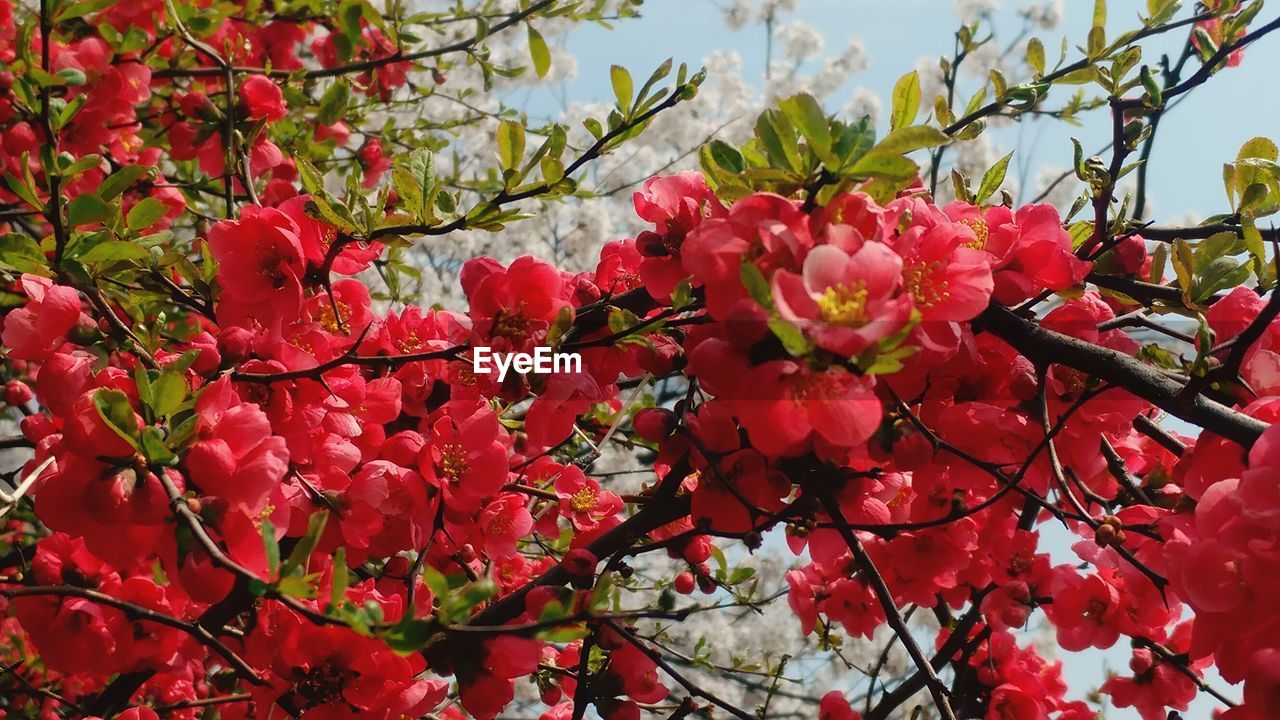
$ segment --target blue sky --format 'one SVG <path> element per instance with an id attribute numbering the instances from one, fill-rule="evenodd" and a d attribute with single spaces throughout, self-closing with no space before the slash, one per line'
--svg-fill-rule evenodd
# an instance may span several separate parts
<path id="1" fill-rule="evenodd" d="M 1243 141 L 1275 131 L 1280 94 L 1268 91 L 1271 70 L 1280 66 L 1280 42 L 1268 38 L 1248 49 L 1243 66 L 1222 72 L 1164 118 L 1150 174 L 1150 192 L 1157 221 L 1183 219 L 1189 211 L 1205 216 L 1227 210 L 1221 182 L 1221 164 L 1232 161 Z M 640 19 L 617 23 L 612 31 L 594 27 L 574 30 L 569 47 L 578 60 L 579 75 L 567 85 L 570 100 L 610 99 L 608 65 L 621 64 L 641 75 L 670 56 L 696 67 L 713 51 L 732 49 L 742 56 L 746 78 L 762 78 L 764 65 L 763 29 L 755 25 L 739 32 L 725 28 L 718 3 L 713 0 L 647 0 Z M 860 85 L 886 99 L 896 78 L 914 68 L 919 57 L 949 53 L 958 21 L 948 0 L 801 0 L 794 16 L 822 30 L 829 52 L 842 47 L 853 36 L 865 45 L 871 67 L 850 78 L 845 95 Z M 1079 137 L 1088 153 L 1100 149 L 1109 139 L 1109 122 L 1101 113 L 1085 118 L 1083 127 L 1063 127 L 1055 123 L 1032 124 L 1020 133 L 1015 127 L 997 133 L 1000 146 L 1018 150 L 1014 160 L 1029 161 L 1033 172 L 1043 166 L 1069 167 L 1072 152 L 1070 137 Z M 1093 3 L 1083 0 L 1065 0 L 1064 22 L 1056 31 L 1041 34 L 1052 65 L 1064 35 L 1069 41 L 1069 62 L 1077 58 L 1073 47 L 1087 35 Z M 1108 26 L 1113 35 L 1138 26 L 1137 15 L 1145 0 L 1111 0 Z M 1004 0 L 998 19 L 1006 44 L 1020 26 L 1013 12 L 1024 0 Z M 1177 52 L 1184 37 L 1150 42 L 1145 62 L 1155 63 L 1160 52 Z M 977 87 L 973 78 L 963 78 L 962 88 L 971 93 Z M 1064 100 L 1069 92 L 1059 89 L 1050 100 Z"/>
<path id="2" fill-rule="evenodd" d="M 1280 38 L 1268 38 L 1248 49 L 1242 66 L 1224 71 L 1167 114 L 1161 126 L 1149 178 L 1154 219 L 1162 223 L 1184 220 L 1190 212 L 1202 217 L 1228 211 L 1221 181 L 1221 164 L 1232 161 L 1242 142 L 1259 135 L 1275 134 L 1280 95 L 1271 91 L 1274 71 L 1280 67 Z M 568 100 L 605 100 L 612 97 L 608 76 L 609 64 L 622 64 L 641 77 L 668 57 L 697 66 L 714 50 L 735 50 L 742 58 L 745 77 L 758 80 L 763 77 L 765 58 L 764 30 L 757 25 L 738 32 L 725 27 L 719 6 L 714 0 L 646 0 L 641 19 L 618 23 L 613 30 L 580 27 L 570 35 L 569 48 L 578 59 L 579 75 L 566 85 Z M 897 78 L 915 67 L 919 57 L 949 53 L 958 21 L 948 0 L 801 0 L 794 17 L 815 26 L 824 34 L 828 51 L 837 52 L 852 37 L 860 38 L 871 61 L 868 70 L 851 77 L 830 109 L 839 108 L 858 85 L 885 99 Z M 1072 158 L 1071 136 L 1079 138 L 1087 152 L 1095 152 L 1110 140 L 1110 120 L 1103 112 L 1083 117 L 1083 127 L 1065 127 L 1053 122 L 999 130 L 996 138 L 1005 151 L 1016 150 L 1015 161 L 1029 164 L 1032 178 L 1042 166 L 1068 167 Z M 1128 664 L 1128 647 L 1123 644 L 1109 651 L 1066 656 L 1066 671 L 1077 698 L 1101 684 L 1108 666 L 1122 672 Z M 1078 56 L 1074 48 L 1087 34 L 1093 3 L 1086 0 L 1065 0 L 1064 23 L 1053 32 L 1039 32 L 1053 64 L 1064 36 L 1069 40 L 1068 63 Z M 1137 15 L 1147 4 L 1142 0 L 1111 0 L 1108 26 L 1111 34 L 1138 27 Z M 1178 51 L 1186 35 L 1171 34 L 1146 45 L 1144 62 L 1156 64 L 1160 53 Z M 1005 44 L 1021 26 L 1012 13 L 1024 0 L 1003 0 L 998 22 Z M 1047 528 L 1048 544 L 1059 561 L 1072 561 L 1065 532 Z M 1208 717 L 1214 704 L 1200 700 L 1185 715 L 1189 718 Z M 976 81 L 967 77 L 962 84 L 962 98 L 976 89 Z M 1135 712 L 1111 710 L 1108 719 L 1136 718 Z M 1070 93 L 1060 89 L 1050 96 L 1050 104 L 1063 101 Z"/>

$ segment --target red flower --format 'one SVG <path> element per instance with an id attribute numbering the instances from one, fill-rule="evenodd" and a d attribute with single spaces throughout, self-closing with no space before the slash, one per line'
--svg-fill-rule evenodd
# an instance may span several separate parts
<path id="1" fill-rule="evenodd" d="M 898 332 L 908 323 L 912 308 L 911 296 L 901 291 L 902 258 L 884 244 L 869 241 L 851 255 L 831 245 L 815 247 L 805 258 L 802 275 L 787 271 L 779 271 L 773 275 L 773 298 L 782 317 L 798 325 L 820 346 L 842 356 L 851 357 Z"/>
<path id="2" fill-rule="evenodd" d="M 555 493 L 559 499 L 560 514 L 569 520 L 576 531 L 591 532 L 597 528 L 602 520 L 614 516 L 622 510 L 623 502 L 616 494 L 602 489 L 596 480 L 586 477 L 581 469 L 575 465 L 567 465 L 560 471 L 554 482 Z"/>
<path id="3" fill-rule="evenodd" d="M 506 269 L 488 259 L 469 260 L 462 269 L 462 286 L 469 302 L 475 340 L 479 344 L 489 344 L 503 351 L 526 351 L 540 342 L 562 309 L 568 305 L 562 294 L 564 283 L 560 272 L 547 263 L 526 256 L 517 259 Z"/>
<path id="4" fill-rule="evenodd" d="M 639 275 L 651 295 L 658 300 L 668 299 L 676 285 L 690 273 L 682 264 L 682 247 L 686 236 L 708 217 L 724 217 L 726 210 L 707 185 L 701 172 L 692 171 L 669 176 L 646 179 L 641 190 L 633 195 L 633 202 L 636 213 L 640 218 L 654 225 L 654 229 L 644 231 L 636 238 L 635 248 L 643 258 L 639 265 Z"/>
<path id="5" fill-rule="evenodd" d="M 1005 305 L 1012 305 L 1027 299 L 1040 290 L 1062 290 L 1080 283 L 1090 269 L 1090 264 L 1075 257 L 1070 236 L 1063 229 L 1058 211 L 1049 204 L 1023 206 L 1015 212 L 1003 206 L 994 206 L 984 210 L 957 201 L 945 207 L 946 214 L 954 220 L 970 227 L 974 234 L 973 246 L 990 254 L 995 275 L 994 300 Z"/>
<path id="6" fill-rule="evenodd" d="M 507 455 L 505 447 L 499 438 L 501 430 L 497 415 L 487 407 L 456 417 L 452 408 L 430 425 L 430 443 L 423 448 L 418 459 L 420 473 L 443 492 L 446 510 L 459 517 L 470 517 L 505 484 L 507 476 Z"/>
<path id="7" fill-rule="evenodd" d="M 842 692 L 838 690 L 832 690 L 824 695 L 821 699 L 819 706 L 818 720 L 861 720 L 861 714 L 851 708 L 850 703 Z"/>
<path id="8" fill-rule="evenodd" d="M 287 106 L 281 89 L 269 78 L 263 75 L 252 75 L 242 82 L 238 90 L 240 99 L 244 103 L 250 119 L 257 120 L 274 121 L 284 118 L 288 112 Z"/>
<path id="9" fill-rule="evenodd" d="M 248 318 L 253 318 L 267 328 L 278 331 L 282 324 L 295 318 L 301 306 L 304 265 L 298 225 L 286 214 L 276 209 L 250 206 L 243 209 L 240 221 L 226 220 L 214 225 L 209 232 L 210 251 L 218 263 L 218 278 L 222 293 L 218 316 L 231 324 L 244 324 Z"/>
<path id="10" fill-rule="evenodd" d="M 3 333 L 0 337 L 10 357 L 27 360 L 39 360 L 44 358 L 62 342 L 66 333 L 79 322 L 81 314 L 81 304 L 78 294 L 73 288 L 53 284 L 45 278 L 24 273 L 20 282 L 27 297 L 27 304 L 9 312 L 4 319 Z"/>
<path id="11" fill-rule="evenodd" d="M 289 455 L 283 438 L 273 435 L 268 417 L 257 405 L 243 402 L 236 393 L 228 379 L 222 379 L 204 389 L 197 404 L 197 441 L 188 454 L 187 464 L 193 481 L 204 493 L 222 497 L 237 506 L 247 515 L 256 515 L 265 507 L 269 498 L 279 485 L 288 467 Z"/>

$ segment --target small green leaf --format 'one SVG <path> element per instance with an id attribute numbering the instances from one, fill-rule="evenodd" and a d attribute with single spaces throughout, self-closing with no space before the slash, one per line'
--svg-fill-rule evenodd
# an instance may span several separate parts
<path id="1" fill-rule="evenodd" d="M 611 76 L 611 82 L 619 107 L 624 113 L 629 110 L 633 96 L 633 82 L 629 71 L 618 65 L 613 65 L 610 70 Z"/>
<path id="2" fill-rule="evenodd" d="M 327 88 L 321 99 L 318 110 L 316 121 L 322 125 L 332 125 L 344 116 L 350 99 L 350 86 L 345 80 L 339 79 Z"/>
<path id="3" fill-rule="evenodd" d="M 97 194 L 104 200 L 109 201 L 121 194 L 143 176 L 149 174 L 150 169 L 140 165 L 128 165 L 118 170 L 103 181 L 99 187 Z"/>
<path id="4" fill-rule="evenodd" d="M 801 93 L 779 102 L 779 107 L 806 140 L 814 151 L 823 162 L 833 165 L 837 164 L 830 153 L 832 141 L 828 119 L 813 96 L 806 93 Z"/>
<path id="5" fill-rule="evenodd" d="M 99 389 L 93 396 L 95 406 L 100 416 L 109 427 L 136 449 L 138 448 L 139 425 L 128 398 L 123 391 L 112 389 Z"/>
<path id="6" fill-rule="evenodd" d="M 789 354 L 796 357 L 804 356 L 812 350 L 812 345 L 799 328 L 790 322 L 780 318 L 775 318 L 769 321 L 768 326 L 773 333 L 780 341 Z"/>
<path id="7" fill-rule="evenodd" d="M 710 144 L 710 153 L 716 164 L 723 169 L 733 173 L 742 173 L 746 167 L 745 161 L 741 153 L 731 145 L 719 139 L 713 139 Z"/>
<path id="8" fill-rule="evenodd" d="M 267 519 L 262 520 L 260 529 L 264 544 L 265 554 L 269 571 L 269 576 L 274 579 L 278 577 L 280 565 L 280 548 L 277 540 L 275 536 L 275 529 L 272 523 Z"/>
<path id="9" fill-rule="evenodd" d="M 85 193 L 75 197 L 67 204 L 66 213 L 68 225 L 75 226 L 104 223 L 114 214 L 115 210 L 112 206 L 97 195 L 92 193 Z"/>
<path id="10" fill-rule="evenodd" d="M 129 229 L 135 231 L 147 228 L 164 217 L 168 211 L 169 207 L 156 198 L 148 197 L 140 201 L 129 210 L 126 219 L 126 224 Z"/>
<path id="11" fill-rule="evenodd" d="M 998 190 L 1006 175 L 1008 166 L 1013 153 L 1011 151 L 985 172 L 976 195 L 977 204 L 982 204 Z"/>
<path id="12" fill-rule="evenodd" d="M 892 92 L 892 107 L 890 117 L 890 127 L 894 130 L 910 126 L 918 114 L 921 97 L 921 87 L 918 73 L 913 71 L 904 75 L 896 82 Z"/>
<path id="13" fill-rule="evenodd" d="M 537 77 L 546 77 L 551 65 L 551 56 L 545 38 L 531 25 L 527 25 L 528 41 L 531 57 Z"/>
<path id="14" fill-rule="evenodd" d="M 497 138 L 501 167 L 505 170 L 513 170 L 519 165 L 524 153 L 525 145 L 525 129 L 521 123 L 511 120 L 505 120 L 500 123 L 497 134 Z"/>
<path id="15" fill-rule="evenodd" d="M 43 271 L 47 273 L 45 255 L 35 240 L 25 235 L 17 233 L 5 233 L 0 235 L 0 266 L 10 268 L 20 272 L 36 272 Z"/>
<path id="16" fill-rule="evenodd" d="M 332 565 L 332 583 L 330 597 L 331 606 L 335 608 L 341 606 L 345 600 L 345 596 L 349 580 L 346 559 L 345 547 L 339 547 L 334 555 Z"/>
<path id="17" fill-rule="evenodd" d="M 905 127 L 894 130 L 887 135 L 873 148 L 873 152 L 894 153 L 907 153 L 918 149 L 938 146 L 950 142 L 951 138 L 937 128 L 925 125 Z"/>
<path id="18" fill-rule="evenodd" d="M 308 565 L 309 558 L 319 544 L 329 518 L 329 513 L 326 509 L 310 515 L 306 532 L 294 547 L 282 567 L 282 575 L 288 576 L 296 567 L 305 571 Z"/>
<path id="19" fill-rule="evenodd" d="M 153 384 L 152 389 L 153 402 L 152 408 L 157 417 L 169 417 L 178 410 L 186 399 L 188 391 L 187 382 L 180 372 L 167 368 L 159 374 Z"/>
<path id="20" fill-rule="evenodd" d="M 915 179 L 920 169 L 913 161 L 899 154 L 881 152 L 877 150 L 866 154 L 855 163 L 848 173 L 854 176 L 872 177 L 896 180 L 904 180 Z"/>
<path id="21" fill-rule="evenodd" d="M 429 620 L 414 619 L 407 613 L 405 619 L 393 627 L 380 632 L 379 636 L 393 652 L 405 656 L 413 654 L 421 650 L 431 639 L 437 631 L 437 623 Z"/>
<path id="22" fill-rule="evenodd" d="M 772 292 L 768 281 L 756 264 L 748 260 L 744 260 L 740 266 L 740 278 L 744 286 L 753 300 L 762 307 L 769 309 L 773 308 Z"/>
<path id="23" fill-rule="evenodd" d="M 86 84 L 87 80 L 85 73 L 81 69 L 69 67 L 60 70 L 53 76 L 60 81 L 58 84 L 69 86 L 82 86 Z"/>
<path id="24" fill-rule="evenodd" d="M 148 249 L 136 242 L 121 240 L 109 240 L 94 245 L 82 254 L 77 255 L 76 259 L 83 264 L 107 264 L 119 261 L 140 260 L 149 257 Z"/>
<path id="25" fill-rule="evenodd" d="M 1026 54 L 1028 64 L 1035 72 L 1037 77 L 1044 75 L 1046 59 L 1044 46 L 1040 39 L 1032 37 L 1028 42 Z"/>

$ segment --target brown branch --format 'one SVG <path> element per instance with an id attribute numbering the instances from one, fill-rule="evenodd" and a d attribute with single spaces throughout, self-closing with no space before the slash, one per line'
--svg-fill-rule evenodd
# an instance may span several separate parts
<path id="1" fill-rule="evenodd" d="M 949 700 L 949 690 L 939 677 L 930 660 L 926 657 L 907 626 L 896 604 L 892 592 L 848 523 L 838 502 L 829 487 L 817 489 L 817 496 L 824 509 L 832 519 L 885 612 L 888 624 L 898 637 L 917 668 L 943 720 L 958 720 Z"/>
<path id="2" fill-rule="evenodd" d="M 1267 424 L 1200 395 L 1188 398 L 1181 397 L 1183 385 L 1153 368 L 1125 354 L 1052 331 L 1019 317 L 1004 307 L 993 304 L 978 317 L 982 327 L 999 337 L 1034 362 L 1042 365 L 1057 364 L 1070 367 L 1120 387 L 1174 415 L 1249 448 L 1266 428 Z"/>
<path id="3" fill-rule="evenodd" d="M 710 702 L 741 720 L 761 720 L 758 716 L 739 708 L 704 689 L 689 680 L 681 673 L 673 668 L 660 653 L 650 647 L 633 633 L 621 625 L 609 619 L 607 623 L 612 630 L 624 638 L 638 650 L 645 655 L 690 693 Z"/>

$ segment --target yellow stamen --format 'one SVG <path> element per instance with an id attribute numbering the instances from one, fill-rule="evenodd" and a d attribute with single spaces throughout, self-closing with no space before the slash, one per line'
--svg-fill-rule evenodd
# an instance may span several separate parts
<path id="1" fill-rule="evenodd" d="M 831 324 L 851 326 L 859 326 L 867 322 L 866 303 L 869 294 L 864 283 L 858 281 L 851 284 L 842 283 L 833 287 L 828 287 L 817 301 L 823 320 Z"/>

